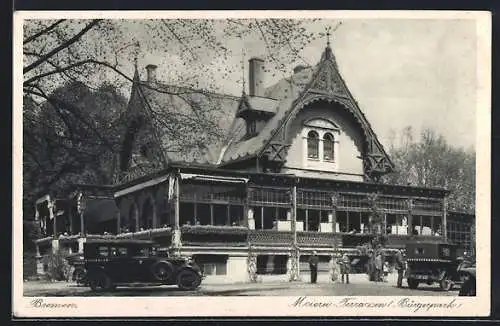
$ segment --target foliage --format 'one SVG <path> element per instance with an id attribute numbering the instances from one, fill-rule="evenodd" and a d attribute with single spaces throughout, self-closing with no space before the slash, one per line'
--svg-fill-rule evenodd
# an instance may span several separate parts
<path id="1" fill-rule="evenodd" d="M 30 220 L 24 220 L 23 223 L 23 250 L 26 252 L 35 252 L 36 248 L 35 245 L 34 240 L 41 238 L 42 234 L 41 231 L 40 226 L 37 222 Z"/>
<path id="2" fill-rule="evenodd" d="M 384 182 L 392 184 L 420 186 L 425 187 L 441 187 L 449 190 L 449 209 L 467 212 L 474 212 L 475 204 L 475 149 L 456 148 L 448 144 L 443 136 L 430 129 L 423 129 L 420 135 L 420 139 L 416 141 L 411 127 L 406 127 L 401 133 L 397 143 L 394 137 L 390 147 L 390 155 L 397 168 L 396 172 L 385 177 Z"/>
<path id="3" fill-rule="evenodd" d="M 120 136 L 124 133 L 123 120 L 126 104 L 125 98 L 113 87 L 105 84 L 93 91 L 80 82 L 74 82 L 59 88 L 46 98 L 48 100 L 38 105 L 32 101 L 25 101 L 23 125 L 24 130 L 23 145 L 23 190 L 25 218 L 33 216 L 33 203 L 36 197 L 49 191 L 57 195 L 65 190 L 69 184 L 77 182 L 110 183 L 115 169 L 115 158 L 120 148 Z"/>
<path id="4" fill-rule="evenodd" d="M 70 274 L 71 268 L 68 262 L 65 258 L 66 256 L 62 250 L 59 250 L 46 256 L 48 268 L 48 278 L 52 280 L 61 281 L 68 280 Z"/>
<path id="5" fill-rule="evenodd" d="M 169 59 L 169 83 L 184 86 L 179 88 L 147 86 L 157 92 L 176 96 L 184 101 L 185 107 L 180 111 L 175 109 L 158 112 L 153 106 L 149 120 L 164 127 L 162 138 L 176 141 L 177 146 L 169 151 L 185 150 L 189 146 L 195 147 L 202 139 L 193 139 L 192 134 L 203 129 L 208 137 L 217 138 L 217 126 L 208 123 L 211 112 L 218 110 L 220 103 L 214 100 L 201 108 L 187 93 L 220 91 L 220 80 L 241 80 L 241 65 L 232 59 L 241 53 L 232 53 L 230 42 L 252 36 L 265 45 L 267 58 L 273 68 L 287 75 L 290 64 L 301 58 L 299 53 L 307 44 L 322 35 L 306 32 L 304 25 L 315 21 L 285 19 L 213 20 L 166 19 L 146 20 L 65 20 L 44 20 L 26 20 L 23 25 L 23 118 L 24 135 L 23 162 L 24 216 L 33 216 L 32 204 L 38 195 L 50 192 L 57 194 L 67 185 L 75 182 L 110 183 L 117 166 L 116 155 L 124 146 L 125 128 L 132 129 L 134 121 L 124 122 L 123 112 L 127 101 L 123 97 L 133 84 L 133 62 L 142 55 L 151 53 Z M 176 122 L 182 122 L 188 130 L 176 130 Z M 161 110 L 165 109 L 163 103 L 158 103 Z"/>
<path id="6" fill-rule="evenodd" d="M 129 67 L 140 52 L 142 55 L 156 53 L 175 61 L 171 67 L 178 76 L 171 76 L 173 84 L 193 87 L 197 89 L 204 88 L 214 91 L 221 90 L 216 78 L 236 80 L 241 77 L 241 65 L 232 61 L 234 56 L 241 56 L 240 49 L 245 46 L 238 47 L 238 53 L 233 53 L 233 42 L 242 42 L 243 38 L 255 39 L 266 48 L 266 60 L 275 71 L 285 71 L 291 63 L 300 59 L 300 51 L 313 40 L 325 34 L 309 32 L 304 27 L 320 20 L 268 19 L 167 19 L 144 20 L 63 20 L 26 20 L 24 27 L 24 40 L 23 44 L 24 62 L 24 94 L 39 96 L 40 89 L 48 93 L 60 85 L 61 80 L 81 81 L 89 86 L 95 85 L 96 77 L 105 77 L 117 82 L 131 82 L 132 78 Z"/>

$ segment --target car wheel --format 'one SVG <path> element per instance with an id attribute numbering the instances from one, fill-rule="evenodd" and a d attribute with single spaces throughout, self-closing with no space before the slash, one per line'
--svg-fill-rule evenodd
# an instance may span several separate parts
<path id="1" fill-rule="evenodd" d="M 85 281 L 85 271 L 82 269 L 76 269 L 73 274 L 72 279 L 78 284 L 83 284 Z"/>
<path id="2" fill-rule="evenodd" d="M 447 276 L 443 278 L 440 283 L 440 288 L 444 291 L 450 291 L 453 286 L 453 282 Z"/>
<path id="3" fill-rule="evenodd" d="M 164 261 L 159 261 L 151 266 L 151 270 L 153 275 L 156 280 L 161 281 L 166 281 L 171 278 L 171 277 L 173 273 L 173 269 L 172 265 L 168 262 Z"/>
<path id="4" fill-rule="evenodd" d="M 178 274 L 177 279 L 177 284 L 180 289 L 185 290 L 193 290 L 197 288 L 201 283 L 201 277 L 195 272 L 191 270 L 187 269 L 183 270 Z"/>
<path id="5" fill-rule="evenodd" d="M 407 279 L 407 282 L 410 289 L 416 289 L 418 287 L 419 283 L 419 281 L 415 279 Z"/>
<path id="6" fill-rule="evenodd" d="M 114 285 L 112 283 L 110 278 L 104 273 L 98 273 L 89 277 L 89 280 L 88 280 L 90 288 L 94 291 L 105 291 L 112 290 L 114 289 Z"/>

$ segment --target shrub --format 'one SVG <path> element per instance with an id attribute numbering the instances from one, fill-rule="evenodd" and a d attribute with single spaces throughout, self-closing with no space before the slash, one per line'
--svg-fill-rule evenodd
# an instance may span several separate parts
<path id="1" fill-rule="evenodd" d="M 66 256 L 62 250 L 59 250 L 54 253 L 49 254 L 46 259 L 47 259 L 48 270 L 47 276 L 52 280 L 61 281 L 69 279 L 70 275 L 71 267 L 65 258 Z"/>

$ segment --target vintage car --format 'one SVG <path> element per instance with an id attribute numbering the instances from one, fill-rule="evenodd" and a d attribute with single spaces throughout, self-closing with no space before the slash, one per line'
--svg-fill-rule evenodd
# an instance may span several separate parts
<path id="1" fill-rule="evenodd" d="M 158 254 L 152 242 L 145 240 L 118 240 L 92 240 L 84 243 L 84 263 L 87 281 L 92 290 L 111 290 L 119 286 L 146 285 L 176 285 L 183 290 L 193 290 L 199 287 L 203 278 L 203 274 L 197 264 L 188 257 L 168 257 L 164 254 Z"/>
<path id="2" fill-rule="evenodd" d="M 406 243 L 406 252 L 408 268 L 406 274 L 408 286 L 412 289 L 416 289 L 421 282 L 430 285 L 434 283 L 439 283 L 440 288 L 444 291 L 448 291 L 452 289 L 454 285 L 461 285 L 465 280 L 467 273 L 466 271 L 461 271 L 460 267 L 464 259 L 462 254 L 457 246 L 446 242 L 430 243 L 422 242 Z"/>
<path id="3" fill-rule="evenodd" d="M 464 261 L 459 268 L 459 272 L 463 283 L 461 287 L 459 292 L 459 296 L 476 296 L 476 267 L 474 262 Z"/>

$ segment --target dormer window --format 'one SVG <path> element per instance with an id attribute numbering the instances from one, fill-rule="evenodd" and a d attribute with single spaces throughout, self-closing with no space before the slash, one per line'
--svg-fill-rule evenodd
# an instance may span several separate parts
<path id="1" fill-rule="evenodd" d="M 319 136 L 317 132 L 312 130 L 307 134 L 307 152 L 308 158 L 313 159 L 319 159 Z"/>
<path id="2" fill-rule="evenodd" d="M 251 136 L 256 134 L 256 121 L 254 120 L 250 121 L 248 123 L 247 129 L 248 127 L 247 134 Z"/>
<path id="3" fill-rule="evenodd" d="M 334 136 L 330 133 L 326 133 L 323 138 L 323 157 L 324 161 L 328 161 L 330 162 L 334 161 L 335 154 L 334 143 L 335 145 Z"/>

